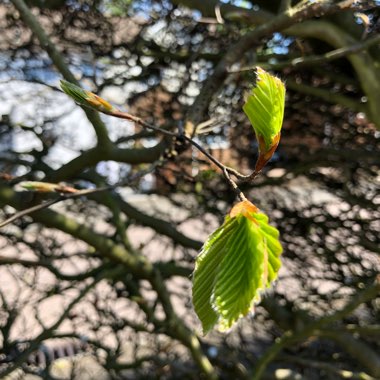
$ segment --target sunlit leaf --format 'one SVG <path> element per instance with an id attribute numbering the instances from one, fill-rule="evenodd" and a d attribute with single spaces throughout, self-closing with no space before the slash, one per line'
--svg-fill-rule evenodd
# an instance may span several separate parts
<path id="1" fill-rule="evenodd" d="M 248 117 L 252 125 L 259 143 L 259 158 L 256 166 L 257 170 L 261 170 L 266 163 L 272 156 L 277 147 L 279 142 L 284 113 L 285 99 L 285 84 L 279 79 L 257 66 L 257 80 L 256 85 L 252 90 L 243 107 L 244 112 Z"/>
<path id="2" fill-rule="evenodd" d="M 248 201 L 244 201 L 237 204 L 226 218 L 224 223 L 206 241 L 197 259 L 193 279 L 193 302 L 195 310 L 202 324 L 203 332 L 207 334 L 217 323 L 221 331 L 229 328 L 241 317 L 246 315 L 260 299 L 261 292 L 267 288 L 276 277 L 281 264 L 279 259 L 282 249 L 278 239 L 279 235 L 278 230 L 269 225 L 267 216 L 259 211 L 255 206 Z"/>

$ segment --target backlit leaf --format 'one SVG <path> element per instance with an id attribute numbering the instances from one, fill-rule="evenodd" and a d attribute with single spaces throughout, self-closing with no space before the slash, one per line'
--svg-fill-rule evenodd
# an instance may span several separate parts
<path id="1" fill-rule="evenodd" d="M 259 143 L 259 154 L 260 156 L 256 165 L 259 171 L 271 157 L 276 149 L 279 142 L 284 113 L 285 99 L 285 84 L 279 79 L 257 66 L 257 80 L 256 85 L 252 90 L 245 103 L 243 109 L 250 121 L 252 125 Z"/>
<path id="2" fill-rule="evenodd" d="M 195 310 L 202 324 L 203 332 L 207 334 L 217 323 L 221 331 L 229 328 L 241 317 L 246 315 L 260 299 L 261 292 L 267 288 L 276 277 L 281 264 L 279 259 L 282 249 L 278 239 L 279 234 L 276 228 L 269 225 L 267 216 L 259 211 L 255 206 L 248 201 L 244 201 L 237 204 L 226 218 L 224 223 L 206 241 L 197 259 L 193 279 L 193 302 Z"/>

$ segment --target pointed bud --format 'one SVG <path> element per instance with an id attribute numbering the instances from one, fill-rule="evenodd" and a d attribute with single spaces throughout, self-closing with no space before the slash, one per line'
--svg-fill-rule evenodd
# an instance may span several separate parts
<path id="1" fill-rule="evenodd" d="M 30 181 L 28 182 L 22 182 L 21 181 L 20 186 L 26 189 L 32 191 L 48 193 L 46 192 L 70 193 L 74 193 L 78 192 L 78 190 L 72 187 L 64 185 L 65 184 L 58 184 L 43 182 L 34 181 Z"/>
<path id="2" fill-rule="evenodd" d="M 110 113 L 116 109 L 108 102 L 102 98 L 95 94 L 89 91 L 84 90 L 78 86 L 64 80 L 61 80 L 61 87 L 64 92 L 68 95 L 76 102 L 82 105 L 87 106 L 104 113 Z"/>

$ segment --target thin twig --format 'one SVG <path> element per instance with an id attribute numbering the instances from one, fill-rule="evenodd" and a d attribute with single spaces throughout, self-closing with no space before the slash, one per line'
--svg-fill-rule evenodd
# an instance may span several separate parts
<path id="1" fill-rule="evenodd" d="M 275 63 L 261 62 L 263 63 L 256 63 L 255 66 L 251 66 L 243 67 L 237 70 L 228 69 L 229 74 L 233 74 L 247 71 L 251 71 L 256 68 L 257 65 L 265 69 L 269 69 L 278 70 L 288 67 L 301 67 L 329 62 L 346 56 L 352 54 L 362 51 L 377 43 L 380 43 L 380 35 L 376 35 L 366 40 L 352 45 L 351 45 L 336 49 L 326 53 L 322 55 L 317 55 L 305 57 L 300 57 L 294 58 L 288 61 Z"/>
<path id="2" fill-rule="evenodd" d="M 236 184 L 231 178 L 226 167 L 225 169 L 224 167 L 223 171 L 224 175 L 231 186 L 234 189 L 238 196 L 241 201 L 243 201 L 247 200 L 244 194 L 238 187 Z"/>
<path id="3" fill-rule="evenodd" d="M 80 197 L 97 193 L 116 189 L 116 188 L 125 186 L 129 184 L 139 178 L 147 174 L 156 169 L 157 166 L 161 164 L 161 161 L 151 166 L 148 170 L 146 170 L 138 173 L 128 179 L 113 185 L 106 186 L 90 189 L 78 190 L 77 192 L 64 194 L 62 192 L 59 197 L 42 203 L 23 210 L 12 215 L 12 216 L 0 223 L 0 229 L 7 225 L 24 216 L 29 215 L 35 212 L 40 210 L 45 209 L 59 202 Z"/>
<path id="4" fill-rule="evenodd" d="M 222 163 L 213 156 L 192 138 L 188 136 L 184 133 L 177 133 L 166 130 L 155 126 L 147 122 L 140 118 L 123 111 L 117 110 L 113 110 L 108 112 L 103 112 L 111 116 L 131 121 L 145 128 L 162 133 L 163 134 L 172 137 L 185 140 L 186 141 L 193 146 L 204 155 L 221 170 L 228 182 L 237 194 L 241 200 L 245 200 L 246 198 L 243 193 L 232 179 L 229 174 L 232 174 L 241 180 L 246 181 L 250 181 L 254 179 L 258 174 L 256 171 L 251 174 L 247 176 L 244 175 L 232 168 L 228 167 Z"/>
<path id="5" fill-rule="evenodd" d="M 141 126 L 161 133 L 168 136 L 174 137 L 178 137 L 178 134 L 155 126 L 148 123 L 142 119 L 126 112 L 123 112 L 119 110 L 116 110 L 108 112 L 103 112 L 111 116 L 131 121 Z"/>
<path id="6" fill-rule="evenodd" d="M 65 199 L 63 196 L 59 196 L 61 197 L 48 201 L 42 203 L 29 208 L 23 210 L 14 214 L 10 217 L 6 219 L 2 222 L 0 224 L 0 228 L 1 228 L 9 224 L 22 217 L 33 213 L 39 210 L 50 207 L 54 204 L 59 202 Z"/>

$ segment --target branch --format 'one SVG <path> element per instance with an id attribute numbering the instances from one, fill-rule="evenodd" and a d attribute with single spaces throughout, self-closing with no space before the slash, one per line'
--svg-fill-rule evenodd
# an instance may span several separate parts
<path id="1" fill-rule="evenodd" d="M 0 265 L 20 265 L 29 268 L 44 268 L 51 272 L 57 278 L 64 281 L 82 281 L 86 279 L 94 277 L 103 271 L 108 267 L 102 264 L 100 266 L 85 272 L 68 275 L 61 272 L 51 263 L 44 259 L 36 261 L 36 260 L 21 259 L 12 257 L 6 257 L 0 255 Z M 121 275 L 121 272 L 125 270 L 121 267 L 118 267 L 121 269 L 119 271 Z"/>
<path id="2" fill-rule="evenodd" d="M 364 92 L 368 98 L 368 115 L 380 128 L 380 109 L 378 106 L 378 95 L 380 92 L 379 70 L 371 56 L 368 52 L 363 51 L 357 54 L 351 54 L 347 56 L 357 74 Z M 358 42 L 352 36 L 330 22 L 321 20 L 315 20 L 306 22 L 300 25 L 295 25 L 286 30 L 287 34 L 305 38 L 316 38 L 325 42 L 337 48 L 345 48 Z"/>
<path id="3" fill-rule="evenodd" d="M 169 295 L 167 291 L 162 277 L 157 268 L 143 256 L 129 251 L 121 245 L 115 243 L 110 239 L 93 231 L 84 225 L 79 223 L 73 219 L 49 209 L 45 209 L 33 212 L 33 219 L 37 222 L 43 223 L 47 227 L 56 228 L 86 243 L 90 246 L 95 248 L 102 256 L 108 258 L 112 261 L 123 265 L 123 269 L 129 271 L 138 278 L 147 279 L 152 285 L 164 309 L 166 316 L 165 322 L 167 334 L 178 340 L 190 350 L 191 354 L 195 361 L 204 373 L 207 379 L 215 379 L 215 373 L 213 368 L 207 357 L 203 353 L 196 335 L 190 330 L 186 326 L 183 321 L 177 317 L 172 307 Z M 17 209 L 22 208 L 22 200 L 17 193 L 10 188 L 0 184 L 0 205 L 7 204 Z"/>
<path id="4" fill-rule="evenodd" d="M 351 325 L 346 325 L 344 330 L 351 333 L 362 335 L 360 336 L 376 337 L 376 336 L 380 338 L 380 325 L 370 325 L 360 326 L 349 324 Z"/>
<path id="5" fill-rule="evenodd" d="M 10 217 L 4 220 L 4 221 L 0 223 L 0 228 L 2 228 L 18 219 L 19 219 L 24 216 L 31 214 L 36 211 L 41 210 L 59 202 L 65 199 L 68 199 L 63 196 L 59 197 L 59 198 L 48 201 L 42 203 L 23 210 L 14 214 Z"/>
<path id="6" fill-rule="evenodd" d="M 377 378 L 380 376 L 380 356 L 367 344 L 348 333 L 337 331 L 334 329 L 323 329 L 318 332 L 317 336 L 328 338 L 336 342 L 348 353 L 360 363 L 367 369 L 369 373 Z"/>
<path id="7" fill-rule="evenodd" d="M 363 4 L 359 1 L 355 6 L 353 1 L 342 1 L 332 5 L 330 1 L 319 1 L 301 8 L 291 8 L 277 16 L 268 12 L 260 12 L 260 18 L 255 21 L 261 25 L 245 35 L 238 43 L 231 46 L 203 87 L 201 92 L 192 106 L 187 116 L 187 130 L 194 134 L 194 126 L 198 124 L 206 111 L 211 98 L 222 84 L 228 72 L 236 71 L 231 69 L 232 64 L 240 60 L 246 51 L 250 49 L 264 36 L 268 36 L 277 31 L 281 31 L 285 34 L 301 37 L 309 37 L 319 39 L 338 49 L 330 56 L 328 52 L 327 61 L 338 58 L 342 54 L 348 57 L 357 72 L 363 89 L 369 100 L 366 114 L 380 127 L 380 109 L 378 105 L 378 95 L 380 91 L 379 71 L 369 54 L 365 52 L 358 54 L 350 54 L 351 45 L 353 45 L 353 51 L 357 53 L 362 49 L 357 41 L 338 27 L 329 22 L 320 20 L 316 21 L 302 22 L 315 16 L 328 15 L 347 9 L 358 10 L 375 7 L 375 4 Z M 213 12 L 214 6 L 208 3 L 220 3 L 215 1 L 210 2 L 178 0 L 174 3 L 181 3 L 200 10 L 210 16 Z M 237 19 L 249 21 L 249 17 L 255 13 L 251 10 L 242 10 L 234 12 L 236 16 L 241 15 Z M 302 61 L 291 61 L 292 65 L 303 66 Z M 367 41 L 369 45 L 376 42 L 377 36 Z M 277 65 L 264 64 L 263 67 L 270 67 L 275 69 Z M 317 61 L 325 57 L 311 57 L 310 65 L 313 58 Z M 223 12 L 223 6 L 221 6 L 223 19 L 229 18 Z M 352 102 L 344 102 L 346 106 L 351 107 Z M 309 64 L 307 57 L 304 64 Z M 361 108 L 359 112 L 366 112 Z M 359 107 L 352 108 L 357 111 Z M 300 2 L 304 4 L 310 2 Z M 280 62 L 279 67 L 283 67 Z"/>
<path id="8" fill-rule="evenodd" d="M 314 321 L 297 331 L 289 330 L 284 333 L 281 338 L 278 338 L 274 344 L 270 347 L 258 361 L 252 379 L 255 380 L 259 380 L 270 362 L 274 360 L 277 355 L 286 347 L 301 340 L 306 339 L 314 335 L 318 335 L 319 330 L 325 326 L 340 320 L 354 311 L 360 305 L 376 297 L 380 291 L 380 276 L 377 277 L 372 285 L 367 286 L 365 290 L 357 294 L 351 300 L 344 308 L 332 314 Z"/>
<path id="9" fill-rule="evenodd" d="M 235 182 L 231 179 L 230 174 L 231 169 L 236 176 L 236 171 L 227 167 L 219 161 L 209 153 L 199 144 L 190 137 L 185 134 L 171 132 L 154 126 L 146 122 L 142 119 L 134 116 L 125 112 L 117 111 L 113 111 L 108 113 L 109 115 L 133 121 L 143 127 L 149 129 L 154 130 L 167 135 L 171 137 L 174 137 L 180 140 L 184 140 L 188 142 L 204 155 L 221 170 L 230 185 L 238 196 L 241 201 L 246 199 L 244 195 Z"/>
<path id="10" fill-rule="evenodd" d="M 376 35 L 362 42 L 356 43 L 352 45 L 347 46 L 336 49 L 321 55 L 317 55 L 305 57 L 299 57 L 291 59 L 292 60 L 277 63 L 259 62 L 253 66 L 244 67 L 240 69 L 236 70 L 228 70 L 231 74 L 245 71 L 249 71 L 253 70 L 257 65 L 265 69 L 280 70 L 287 67 L 297 68 L 300 67 L 314 66 L 320 64 L 332 61 L 367 49 L 371 46 L 375 44 L 380 43 L 380 35 Z"/>
<path id="11" fill-rule="evenodd" d="M 338 368 L 336 364 L 332 364 L 325 362 L 318 361 L 310 359 L 305 359 L 298 357 L 290 355 L 281 355 L 281 360 L 286 362 L 290 361 L 305 367 L 309 367 L 318 369 L 323 371 L 327 371 L 340 377 L 340 378 L 356 380 L 376 380 L 372 377 L 363 372 L 355 372 Z"/>
<path id="12" fill-rule="evenodd" d="M 123 246 L 116 244 L 110 239 L 93 231 L 84 225 L 79 223 L 75 220 L 57 212 L 49 209 L 34 211 L 32 217 L 35 221 L 43 224 L 47 227 L 58 229 L 78 239 L 83 241 L 100 252 L 101 255 L 110 259 L 115 262 L 122 264 L 133 273 L 142 278 L 147 278 L 152 273 L 153 267 L 147 260 L 142 257 L 136 257 L 133 253 L 126 250 Z M 9 205 L 17 209 L 23 208 L 23 203 L 22 195 L 12 190 L 11 188 L 0 185 L 0 205 Z"/>
<path id="13" fill-rule="evenodd" d="M 82 88 L 65 81 L 61 81 L 61 86 L 64 92 L 67 94 L 79 104 L 95 109 L 100 112 L 110 116 L 130 121 L 146 129 L 155 131 L 171 138 L 176 142 L 182 145 L 186 142 L 192 145 L 208 158 L 212 162 L 221 169 L 228 182 L 242 201 L 246 199 L 244 195 L 230 176 L 230 171 L 233 170 L 234 174 L 238 176 L 238 172 L 225 166 L 210 154 L 199 144 L 181 130 L 177 133 L 152 125 L 141 118 L 120 110 L 114 107 L 108 102 L 97 95 L 91 92 L 83 90 Z M 249 180 L 253 179 L 256 175 L 252 175 L 246 178 Z M 114 153 L 118 151 L 115 147 L 110 153 Z M 122 161 L 115 158 L 113 159 L 117 161 Z"/>
<path id="14" fill-rule="evenodd" d="M 45 179 L 53 182 L 57 182 L 71 179 L 84 170 L 95 166 L 102 161 L 114 161 L 131 164 L 152 163 L 160 159 L 168 144 L 163 140 L 154 146 L 149 148 L 123 148 L 113 147 L 107 151 L 102 151 L 101 147 L 96 147 L 84 152 L 58 169 L 47 174 Z"/>
<path id="15" fill-rule="evenodd" d="M 129 187 L 132 182 L 153 171 L 160 163 L 160 161 L 146 170 L 141 171 L 114 185 L 100 187 L 93 189 L 78 190 L 69 194 L 62 194 L 57 198 L 42 203 L 31 207 L 16 213 L 7 219 L 0 223 L 0 228 L 5 226 L 24 216 L 29 215 L 35 212 L 49 207 L 54 204 L 67 200 L 85 196 L 99 203 L 106 205 L 111 209 L 115 205 L 111 205 L 107 197 L 102 196 L 100 193 L 128 185 Z M 126 215 L 130 218 L 135 220 L 140 224 L 151 228 L 157 232 L 170 238 L 177 244 L 198 250 L 202 246 L 202 242 L 190 238 L 184 235 L 180 232 L 170 223 L 164 220 L 145 214 L 124 200 L 116 193 L 112 195 L 117 203 L 117 207 Z"/>
<path id="16" fill-rule="evenodd" d="M 333 13 L 348 8 L 352 5 L 353 0 L 348 1 L 344 1 L 334 4 L 329 1 L 320 1 L 312 3 L 308 3 L 302 7 L 291 8 L 282 13 L 277 16 L 273 16 L 269 21 L 264 24 L 257 27 L 252 31 L 243 36 L 238 42 L 230 46 L 222 60 L 217 65 L 213 73 L 207 80 L 203 86 L 201 91 L 187 114 L 185 126 L 188 135 L 191 136 L 195 133 L 195 128 L 201 121 L 207 109 L 211 99 L 223 83 L 228 74 L 228 72 L 233 64 L 241 59 L 247 51 L 251 49 L 264 37 L 270 36 L 275 32 L 281 31 L 286 29 L 305 20 L 315 17 Z"/>
<path id="17" fill-rule="evenodd" d="M 65 200 L 76 198 L 93 194 L 101 192 L 112 189 L 117 186 L 113 185 L 114 186 L 108 186 L 100 188 L 81 190 L 71 193 L 65 194 L 61 194 L 59 197 L 25 209 L 21 211 L 16 213 L 7 219 L 0 223 L 0 228 L 5 226 L 24 216 L 32 214 L 36 212 L 47 208 L 54 204 L 58 203 Z"/>
<path id="18" fill-rule="evenodd" d="M 248 9 L 237 6 L 230 4 L 223 3 L 218 0 L 170 0 L 173 4 L 186 6 L 192 9 L 196 9 L 201 12 L 203 17 L 211 18 L 215 18 L 215 11 L 216 7 L 219 7 L 222 18 L 226 20 L 240 20 L 245 23 L 254 25 L 259 24 L 266 22 L 273 16 L 271 13 L 261 9 L 257 10 Z"/>
<path id="19" fill-rule="evenodd" d="M 340 104 L 353 110 L 356 112 L 362 112 L 368 114 L 369 109 L 367 105 L 359 102 L 359 101 L 337 93 L 335 93 L 328 89 L 323 89 L 316 87 L 310 86 L 302 83 L 298 83 L 290 79 L 286 80 L 287 87 L 295 91 L 323 99 L 328 102 L 334 104 Z"/>
<path id="20" fill-rule="evenodd" d="M 166 315 L 167 320 L 166 323 L 166 334 L 179 341 L 187 347 L 190 351 L 194 360 L 202 370 L 209 380 L 217 380 L 217 375 L 212 365 L 205 354 L 203 354 L 199 340 L 195 334 L 190 330 L 187 327 L 178 316 L 174 310 L 171 303 L 170 297 L 160 273 L 156 271 L 154 276 L 149 279 L 152 286 L 156 291 Z"/>
<path id="21" fill-rule="evenodd" d="M 28 7 L 23 0 L 12 0 L 13 4 L 18 11 L 25 24 L 28 26 L 39 41 L 41 46 L 47 53 L 58 70 L 67 81 L 80 85 L 69 69 L 65 62 L 63 57 L 52 42 Z M 91 110 L 83 108 L 84 111 L 88 119 L 93 126 L 98 139 L 98 144 L 102 150 L 107 150 L 111 143 L 109 139 L 106 127 L 97 113 Z"/>
<path id="22" fill-rule="evenodd" d="M 203 242 L 196 240 L 192 239 L 184 235 L 180 232 L 170 223 L 164 220 L 151 215 L 148 215 L 142 212 L 129 203 L 125 201 L 119 196 L 115 195 L 116 198 L 121 211 L 131 219 L 135 220 L 139 224 L 151 228 L 155 231 L 162 235 L 166 236 L 173 240 L 176 244 L 197 250 L 201 248 Z M 90 198 L 98 201 L 102 201 L 99 196 L 95 196 L 95 195 Z"/>
<path id="23" fill-rule="evenodd" d="M 4 378 L 18 368 L 24 363 L 25 363 L 30 354 L 37 350 L 41 342 L 49 338 L 68 317 L 71 311 L 77 304 L 98 282 L 104 278 L 102 276 L 98 276 L 94 281 L 85 287 L 80 291 L 78 296 L 65 308 L 65 310 L 57 321 L 47 329 L 46 329 L 31 341 L 30 342 L 28 348 L 19 355 L 16 360 L 12 362 L 12 364 L 0 373 L 1 378 Z"/>

